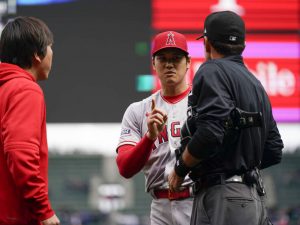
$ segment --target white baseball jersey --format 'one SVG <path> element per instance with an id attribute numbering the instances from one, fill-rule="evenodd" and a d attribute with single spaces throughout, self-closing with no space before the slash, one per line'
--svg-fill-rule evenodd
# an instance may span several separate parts
<path id="1" fill-rule="evenodd" d="M 151 100 L 154 99 L 156 104 L 156 108 L 160 109 L 166 112 L 168 116 L 168 119 L 165 128 L 155 142 L 150 157 L 142 170 L 144 173 L 146 181 L 146 190 L 148 193 L 151 189 L 162 188 L 168 188 L 168 175 L 174 167 L 175 161 L 175 149 L 180 146 L 180 130 L 187 117 L 187 106 L 188 94 L 182 99 L 175 103 L 171 103 L 162 97 L 160 91 L 158 91 L 142 101 L 133 103 L 128 107 L 123 117 L 120 137 L 118 147 L 125 145 L 136 145 L 144 136 L 148 130 L 147 123 L 147 113 L 151 112 Z M 190 177 L 186 177 L 183 186 L 185 186 L 191 183 Z"/>

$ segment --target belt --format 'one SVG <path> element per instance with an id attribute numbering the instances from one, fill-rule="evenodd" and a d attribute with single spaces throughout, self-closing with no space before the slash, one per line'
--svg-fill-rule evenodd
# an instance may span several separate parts
<path id="1" fill-rule="evenodd" d="M 242 176 L 235 175 L 225 180 L 225 182 L 228 182 L 226 183 L 231 182 L 238 182 L 243 183 L 244 181 Z"/>
<path id="2" fill-rule="evenodd" d="M 191 187 L 185 187 L 185 188 L 177 192 L 172 192 L 168 189 L 158 189 L 154 190 L 153 195 L 154 193 L 155 198 L 159 199 L 164 198 L 171 200 L 176 200 L 188 198 L 193 197 L 193 196 L 192 192 Z"/>
<path id="3" fill-rule="evenodd" d="M 234 175 L 230 177 L 226 177 L 226 175 L 224 174 L 212 174 L 214 175 L 209 175 L 205 177 L 201 178 L 197 181 L 195 182 L 196 188 L 197 189 L 207 187 L 205 188 L 210 187 L 216 185 L 230 183 L 236 182 L 237 183 L 245 183 L 243 177 L 244 176 Z"/>

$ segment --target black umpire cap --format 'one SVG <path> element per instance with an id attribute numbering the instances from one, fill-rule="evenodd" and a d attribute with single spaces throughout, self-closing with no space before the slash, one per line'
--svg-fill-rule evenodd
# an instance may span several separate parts
<path id="1" fill-rule="evenodd" d="M 197 40 L 205 36 L 209 39 L 207 40 L 217 41 L 228 44 L 244 44 L 245 40 L 245 25 L 243 20 L 240 16 L 235 13 L 231 11 L 219 11 L 221 12 L 216 12 L 211 14 L 206 17 L 204 25 L 204 31 L 203 35 L 198 38 L 197 39 Z"/>

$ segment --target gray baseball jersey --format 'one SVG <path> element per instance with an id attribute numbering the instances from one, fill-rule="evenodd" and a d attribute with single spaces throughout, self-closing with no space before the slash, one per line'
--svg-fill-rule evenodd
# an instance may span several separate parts
<path id="1" fill-rule="evenodd" d="M 142 170 L 144 173 L 146 181 L 146 192 L 158 188 L 168 188 L 168 175 L 174 167 L 175 161 L 175 150 L 180 144 L 180 130 L 186 119 L 188 94 L 182 99 L 174 103 L 169 102 L 162 96 L 160 91 L 158 91 L 142 101 L 133 103 L 128 107 L 123 117 L 121 129 L 121 135 L 119 141 L 118 147 L 125 145 L 136 145 L 144 136 L 148 130 L 147 123 L 147 113 L 151 112 L 151 100 L 154 99 L 156 103 L 156 108 L 163 110 L 167 113 L 168 119 L 165 128 L 155 142 L 150 157 Z M 190 177 L 186 177 L 183 186 L 185 186 L 191 183 Z"/>

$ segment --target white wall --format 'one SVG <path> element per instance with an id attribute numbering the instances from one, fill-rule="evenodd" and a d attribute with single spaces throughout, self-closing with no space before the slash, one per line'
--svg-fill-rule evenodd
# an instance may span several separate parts
<path id="1" fill-rule="evenodd" d="M 115 150 L 117 145 L 121 129 L 120 123 L 65 123 L 67 124 L 59 123 L 47 123 L 48 143 L 50 151 L 60 153 L 71 153 L 75 151 L 80 152 L 87 154 L 92 154 L 96 153 L 101 154 L 108 156 L 113 156 L 116 154 Z M 283 139 L 286 151 L 294 151 L 296 147 L 300 147 L 300 124 L 278 124 L 278 127 Z"/>

